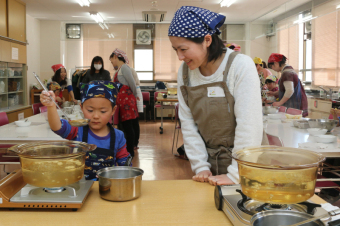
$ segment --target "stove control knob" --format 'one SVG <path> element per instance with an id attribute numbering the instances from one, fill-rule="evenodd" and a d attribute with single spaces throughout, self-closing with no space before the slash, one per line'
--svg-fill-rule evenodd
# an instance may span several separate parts
<path id="1" fill-rule="evenodd" d="M 217 185 L 216 187 L 215 185 L 214 195 L 215 205 L 218 210 L 222 210 L 223 198 L 221 186 Z"/>

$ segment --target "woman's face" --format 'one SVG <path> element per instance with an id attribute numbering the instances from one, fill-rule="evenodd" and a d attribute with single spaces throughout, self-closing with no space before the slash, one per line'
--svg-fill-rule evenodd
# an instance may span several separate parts
<path id="1" fill-rule="evenodd" d="M 281 72 L 281 69 L 279 65 L 279 62 L 273 62 L 275 63 L 271 66 L 270 70 L 271 69 L 277 72 Z"/>
<path id="2" fill-rule="evenodd" d="M 102 67 L 102 62 L 100 61 L 95 61 L 94 63 L 94 67 L 96 70 L 100 70 Z"/>
<path id="3" fill-rule="evenodd" d="M 61 70 L 60 74 L 61 80 L 65 80 L 67 73 L 66 74 L 66 69 L 65 68 L 61 68 Z"/>
<path id="4" fill-rule="evenodd" d="M 115 54 L 111 59 L 110 57 L 111 64 L 112 64 L 114 68 L 118 66 L 117 61 L 118 63 L 118 59 Z"/>
<path id="5" fill-rule="evenodd" d="M 211 37 L 212 36 L 209 35 L 205 36 L 205 40 L 200 44 L 195 43 L 185 38 L 181 37 L 170 36 L 169 38 L 173 48 L 176 52 L 180 61 L 184 61 L 188 66 L 191 70 L 195 69 L 199 67 L 204 64 L 207 60 L 208 47 L 210 46 L 211 42 Z"/>
<path id="6" fill-rule="evenodd" d="M 258 72 L 261 70 L 261 65 L 257 64 L 256 63 L 256 68 Z"/>

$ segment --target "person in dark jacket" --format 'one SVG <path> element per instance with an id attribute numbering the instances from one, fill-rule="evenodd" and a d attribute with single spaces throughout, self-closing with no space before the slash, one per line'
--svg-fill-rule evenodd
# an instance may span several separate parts
<path id="1" fill-rule="evenodd" d="M 104 65 L 103 60 L 100 56 L 97 56 L 93 58 L 91 65 L 91 69 L 88 71 L 87 72 L 83 80 L 82 79 L 82 83 L 88 83 L 91 81 L 97 80 L 100 81 L 111 81 L 111 79 L 110 72 L 104 69 Z"/>

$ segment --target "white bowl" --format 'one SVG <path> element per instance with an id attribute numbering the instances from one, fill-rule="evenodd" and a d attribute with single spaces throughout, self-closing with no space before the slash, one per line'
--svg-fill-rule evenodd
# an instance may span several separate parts
<path id="1" fill-rule="evenodd" d="M 327 129 L 313 128 L 308 128 L 307 130 L 309 134 L 313 136 L 324 135 L 327 133 Z"/>
<path id="2" fill-rule="evenodd" d="M 316 136 L 316 141 L 320 143 L 332 143 L 336 141 L 336 136 L 330 135 L 318 135 L 320 136 Z"/>
<path id="3" fill-rule="evenodd" d="M 282 118 L 281 114 L 268 114 L 268 118 L 273 119 L 281 119 Z"/>
<path id="4" fill-rule="evenodd" d="M 30 126 L 31 122 L 30 121 L 20 120 L 19 121 L 15 121 L 15 124 L 20 127 L 25 127 Z"/>

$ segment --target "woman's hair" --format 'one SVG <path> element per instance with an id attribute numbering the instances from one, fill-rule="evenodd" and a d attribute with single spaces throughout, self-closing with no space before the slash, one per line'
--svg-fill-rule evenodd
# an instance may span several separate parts
<path id="1" fill-rule="evenodd" d="M 94 75 L 94 74 L 96 70 L 94 67 L 94 63 L 97 62 L 101 62 L 102 66 L 102 67 L 99 71 L 99 73 L 102 73 L 104 69 L 104 65 L 103 60 L 100 56 L 95 56 L 92 61 L 91 64 L 90 74 L 93 75 Z"/>
<path id="2" fill-rule="evenodd" d="M 61 75 L 60 76 L 61 70 L 63 68 L 61 68 L 57 70 L 52 78 L 52 82 L 53 81 L 57 82 L 60 86 L 66 85 L 67 84 L 66 80 L 66 76 L 64 80 L 62 80 Z M 66 72 L 66 69 L 65 70 Z"/>
<path id="3" fill-rule="evenodd" d="M 226 50 L 222 40 L 219 38 L 217 34 L 213 34 L 212 37 L 212 42 L 210 46 L 208 48 L 207 62 L 216 61 L 222 54 L 226 52 Z M 201 38 L 186 38 L 186 39 L 198 44 L 202 44 L 204 40 L 204 37 L 199 37 Z"/>
<path id="4" fill-rule="evenodd" d="M 281 61 L 279 63 L 280 68 L 281 66 L 286 64 L 286 62 L 287 58 L 284 56 L 283 56 Z M 272 63 L 268 63 L 268 68 L 271 68 L 274 64 L 274 62 L 270 62 Z"/>
<path id="5" fill-rule="evenodd" d="M 267 68 L 267 64 L 263 61 L 262 62 L 262 66 L 263 68 Z"/>
<path id="6" fill-rule="evenodd" d="M 125 59 L 123 57 L 119 57 L 117 56 L 120 62 L 121 61 L 124 63 L 126 63 Z M 112 53 L 109 58 L 110 58 L 110 59 L 114 57 L 115 53 Z"/>

